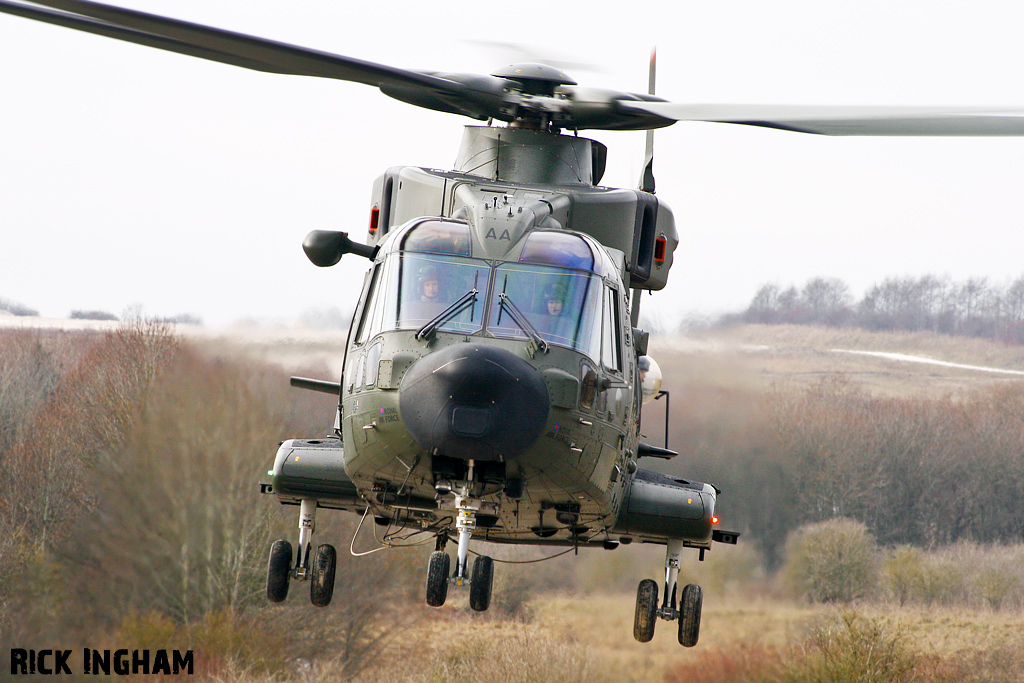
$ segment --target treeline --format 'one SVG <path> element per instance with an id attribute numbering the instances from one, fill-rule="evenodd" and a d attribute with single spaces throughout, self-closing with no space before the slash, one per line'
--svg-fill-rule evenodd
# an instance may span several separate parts
<path id="1" fill-rule="evenodd" d="M 1024 538 L 1024 383 L 999 384 L 963 396 L 895 398 L 871 395 L 834 376 L 808 389 L 780 388 L 763 393 L 711 386 L 684 386 L 672 403 L 673 448 L 685 454 L 667 464 L 677 474 L 712 482 L 724 491 L 718 500 L 723 523 L 746 532 L 748 541 L 757 544 L 771 569 L 780 566 L 786 537 L 800 526 L 840 517 L 858 520 L 883 546 L 909 545 L 928 549 L 965 541 L 985 543 L 1020 543 Z"/>
<path id="2" fill-rule="evenodd" d="M 857 302 L 846 282 L 835 278 L 814 277 L 800 288 L 793 286 L 783 288 L 776 284 L 764 284 L 754 296 L 745 312 L 736 317 L 746 322 L 772 324 L 799 324 L 859 327 L 870 330 L 924 331 L 995 339 L 1024 345 L 1024 275 L 1005 287 L 992 283 L 986 278 L 972 278 L 959 283 L 946 277 L 926 275 L 919 277 L 889 278 L 874 286 Z"/>
<path id="3" fill-rule="evenodd" d="M 39 311 L 18 302 L 7 299 L 0 298 L 0 310 L 15 316 L 22 316 L 33 317 L 39 315 Z"/>
<path id="4" fill-rule="evenodd" d="M 130 307 L 124 316 L 119 316 L 108 311 L 93 309 L 74 309 L 69 313 L 68 318 L 78 320 L 111 321 L 131 320 L 139 317 L 137 307 Z M 38 317 L 40 311 L 10 299 L 0 298 L 0 312 L 20 317 Z M 202 321 L 200 317 L 194 314 L 184 313 L 178 315 L 153 318 L 155 322 L 201 325 Z"/>

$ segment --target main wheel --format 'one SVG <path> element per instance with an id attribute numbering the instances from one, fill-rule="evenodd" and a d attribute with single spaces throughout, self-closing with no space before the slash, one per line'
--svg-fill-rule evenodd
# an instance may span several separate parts
<path id="1" fill-rule="evenodd" d="M 336 565 L 336 550 L 332 545 L 324 544 L 318 547 L 310 567 L 310 596 L 312 604 L 318 607 L 325 607 L 329 605 L 332 599 L 335 581 Z"/>
<path id="2" fill-rule="evenodd" d="M 272 544 L 268 562 L 267 587 L 267 598 L 274 603 L 279 603 L 285 600 L 288 594 L 292 557 L 292 545 L 286 540 L 277 540 Z"/>
<path id="3" fill-rule="evenodd" d="M 702 606 L 702 590 L 700 586 L 695 584 L 688 584 L 683 589 L 680 604 L 678 639 L 680 644 L 686 647 L 693 647 L 698 643 Z"/>
<path id="4" fill-rule="evenodd" d="M 428 605 L 435 607 L 440 607 L 446 602 L 450 565 L 450 557 L 444 551 L 434 551 L 430 556 L 428 567 L 426 585 L 426 600 Z"/>
<path id="5" fill-rule="evenodd" d="M 487 556 L 480 556 L 475 559 L 472 570 L 470 586 L 470 607 L 475 611 L 486 611 L 490 604 L 492 589 L 493 567 L 493 559 Z"/>
<path id="6" fill-rule="evenodd" d="M 653 638 L 656 624 L 658 604 L 658 585 L 654 580 L 646 579 L 641 581 L 638 587 L 634 625 L 634 638 L 640 642 L 649 642 Z"/>

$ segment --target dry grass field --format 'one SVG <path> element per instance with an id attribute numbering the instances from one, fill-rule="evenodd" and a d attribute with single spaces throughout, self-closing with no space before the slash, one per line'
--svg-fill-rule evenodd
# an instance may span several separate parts
<path id="1" fill-rule="evenodd" d="M 879 333 L 847 328 L 833 328 L 787 325 L 741 325 L 733 327 L 652 338 L 650 352 L 664 368 L 682 375 L 672 383 L 700 383 L 749 389 L 772 387 L 808 386 L 829 375 L 840 375 L 871 393 L 885 396 L 942 395 L 1000 383 L 1024 380 L 1024 348 L 993 341 L 927 333 Z M 914 362 L 852 352 L 899 354 L 949 364 L 976 366 L 975 369 L 935 363 Z"/>
<path id="2" fill-rule="evenodd" d="M 720 596 L 706 597 L 701 640 L 692 650 L 678 646 L 672 623 L 660 622 L 654 640 L 644 645 L 631 639 L 633 598 L 630 594 L 542 596 L 531 602 L 532 619 L 524 621 L 474 614 L 458 601 L 440 610 L 414 606 L 411 626 L 375 656 L 375 663 L 356 678 L 374 683 L 387 681 L 432 682 L 463 680 L 500 680 L 508 683 L 575 682 L 670 683 L 694 680 L 695 675 L 706 681 L 816 681 L 835 683 L 886 683 L 890 681 L 1008 683 L 1024 680 L 1024 616 L 1018 612 L 969 611 L 962 608 L 898 608 L 890 605 L 866 604 L 843 608 L 802 604 L 786 600 L 738 600 Z M 853 674 L 838 669 L 813 672 L 805 662 L 823 632 L 844 624 L 845 617 L 873 630 L 855 656 L 864 659 Z M 895 650 L 908 670 L 902 674 L 877 668 L 887 648 Z M 327 665 L 312 673 L 312 680 L 333 680 L 340 672 Z"/>

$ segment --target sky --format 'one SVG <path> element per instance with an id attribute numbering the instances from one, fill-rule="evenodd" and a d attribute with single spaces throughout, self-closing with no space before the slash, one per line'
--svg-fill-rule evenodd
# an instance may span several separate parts
<path id="1" fill-rule="evenodd" d="M 120 312 L 133 305 L 156 317 L 190 313 L 215 326 L 246 319 L 288 321 L 315 310 L 352 309 L 368 262 L 352 255 L 330 269 L 315 268 L 303 255 L 300 242 L 310 229 L 344 230 L 364 241 L 373 179 L 392 165 L 452 168 L 466 119 L 410 107 L 358 83 L 257 73 L 0 14 L 0 296 L 57 317 L 78 309 Z M 609 3 L 348 3 L 324 0 L 133 0 L 125 6 L 404 68 L 486 73 L 524 59 L 575 62 L 569 73 L 582 84 L 644 92 L 649 50 L 658 47 L 658 95 L 674 101 L 821 104 L 1024 106 L 1018 66 L 1024 62 L 1024 6 L 1002 0 L 838 3 L 818 0 L 679 2 Z M 858 295 L 885 277 L 931 274 L 1007 282 L 1024 274 L 1024 138 L 832 138 L 721 124 L 681 123 L 656 133 L 655 166 L 659 199 L 674 210 L 680 241 L 668 289 L 644 299 L 644 311 L 660 322 L 743 309 L 761 284 L 801 285 L 814 276 L 839 277 Z M 587 133 L 610 146 L 605 186 L 636 187 L 643 160 L 644 133 Z"/>

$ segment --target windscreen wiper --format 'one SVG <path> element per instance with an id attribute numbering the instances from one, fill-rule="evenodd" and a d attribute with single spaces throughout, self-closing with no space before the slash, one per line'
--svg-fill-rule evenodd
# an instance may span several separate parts
<path id="1" fill-rule="evenodd" d="M 454 317 L 470 306 L 475 305 L 479 293 L 477 289 L 473 288 L 423 326 L 417 330 L 414 337 L 418 340 L 422 340 L 427 338 L 432 335 L 438 326 Z"/>
<path id="2" fill-rule="evenodd" d="M 549 347 L 548 341 L 544 340 L 536 329 L 514 304 L 511 299 L 506 293 L 503 292 L 498 294 L 501 309 L 507 309 L 510 315 L 519 327 L 528 334 L 540 350 L 547 352 Z"/>

